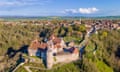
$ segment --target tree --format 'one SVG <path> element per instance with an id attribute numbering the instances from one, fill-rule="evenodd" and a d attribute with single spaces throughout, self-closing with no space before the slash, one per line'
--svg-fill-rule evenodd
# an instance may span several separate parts
<path id="1" fill-rule="evenodd" d="M 73 32 L 73 28 L 70 26 L 68 26 L 67 30 L 68 28 L 68 34 L 70 37 Z"/>

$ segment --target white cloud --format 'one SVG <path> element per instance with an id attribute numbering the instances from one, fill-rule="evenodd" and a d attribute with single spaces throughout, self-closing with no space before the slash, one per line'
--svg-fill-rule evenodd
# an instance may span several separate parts
<path id="1" fill-rule="evenodd" d="M 71 13 L 77 13 L 79 12 L 75 9 L 65 9 L 64 13 L 68 12 Z"/>
<path id="2" fill-rule="evenodd" d="M 98 8 L 92 7 L 94 8 L 79 8 L 79 12 L 82 14 L 89 14 L 94 13 L 100 10 L 96 9 Z"/>
<path id="3" fill-rule="evenodd" d="M 66 9 L 62 12 L 65 13 L 70 13 L 77 14 L 75 13 L 86 14 L 92 14 L 100 10 L 95 7 L 91 7 L 93 8 L 85 8 L 73 9 Z"/>

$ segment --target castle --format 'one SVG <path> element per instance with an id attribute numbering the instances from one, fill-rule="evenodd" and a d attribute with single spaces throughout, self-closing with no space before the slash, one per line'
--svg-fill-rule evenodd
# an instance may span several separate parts
<path id="1" fill-rule="evenodd" d="M 67 45 L 62 38 L 59 38 L 54 35 L 51 35 L 46 42 L 40 42 L 37 40 L 32 41 L 32 42 L 28 49 L 29 56 L 36 56 L 40 57 L 45 60 L 46 60 L 46 65 L 48 69 L 52 68 L 53 65 L 59 63 L 65 63 L 77 60 L 78 58 L 79 60 L 79 52 L 78 48 L 74 47 L 74 44 L 72 42 Z"/>

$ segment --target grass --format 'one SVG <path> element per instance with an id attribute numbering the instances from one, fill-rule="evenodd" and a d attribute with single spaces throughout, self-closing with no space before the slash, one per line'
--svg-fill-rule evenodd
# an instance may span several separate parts
<path id="1" fill-rule="evenodd" d="M 78 37 L 66 36 L 68 37 L 64 37 L 65 42 L 75 41 L 76 44 L 79 44 L 79 42 L 81 39 L 81 37 L 77 38 Z"/>
<path id="2" fill-rule="evenodd" d="M 90 53 L 86 53 L 85 56 L 85 57 L 89 59 L 93 59 L 94 57 L 93 53 L 91 51 Z"/>
<path id="3" fill-rule="evenodd" d="M 95 47 L 94 43 L 93 43 L 90 41 L 89 40 L 87 47 L 84 49 L 88 52 L 94 51 L 93 50 Z"/>
<path id="4" fill-rule="evenodd" d="M 54 68 L 53 66 L 53 69 L 47 70 L 42 70 L 34 68 L 30 68 L 31 71 L 34 72 L 80 72 L 80 68 L 78 68 L 73 62 L 71 63 L 65 64 L 59 67 L 57 67 L 61 64 L 56 64 Z M 24 66 L 30 66 L 35 67 L 39 67 L 44 69 L 44 65 L 43 64 L 33 63 L 27 63 L 25 64 L 18 69 L 17 70 L 16 72 L 27 72 L 24 68 Z M 56 67 L 56 68 L 55 69 L 55 67 Z"/>
<path id="5" fill-rule="evenodd" d="M 25 68 L 22 66 L 18 68 L 15 72 L 27 72 Z"/>
<path id="6" fill-rule="evenodd" d="M 29 69 L 33 72 L 44 72 L 44 70 L 34 69 L 35 68 L 31 68 Z"/>
<path id="7" fill-rule="evenodd" d="M 103 61 L 97 60 L 96 65 L 99 71 L 100 72 L 113 72 L 113 69 L 106 65 Z"/>
<path id="8" fill-rule="evenodd" d="M 43 70 L 31 68 L 32 71 L 35 72 L 80 72 L 80 70 L 77 66 L 76 67 L 74 63 L 68 63 L 70 64 L 66 64 L 62 66 L 55 68 L 53 66 L 53 69 L 47 70 Z M 54 65 L 57 66 L 59 66 L 59 64 Z"/>
<path id="9" fill-rule="evenodd" d="M 40 59 L 39 57 L 35 56 L 30 56 L 31 58 Z"/>
<path id="10" fill-rule="evenodd" d="M 31 63 L 27 63 L 23 65 L 25 66 L 29 66 L 36 67 L 45 68 L 44 64 L 40 63 L 36 63 L 32 62 Z"/>
<path id="11" fill-rule="evenodd" d="M 15 72 L 27 72 L 25 68 L 23 67 L 26 66 L 36 67 L 40 68 L 38 67 L 43 68 L 45 68 L 44 64 L 40 63 L 25 63 L 24 65 L 18 68 Z M 33 72 L 35 72 L 36 72 L 36 69 L 32 69 Z M 34 71 L 34 70 L 35 70 L 35 71 Z"/>

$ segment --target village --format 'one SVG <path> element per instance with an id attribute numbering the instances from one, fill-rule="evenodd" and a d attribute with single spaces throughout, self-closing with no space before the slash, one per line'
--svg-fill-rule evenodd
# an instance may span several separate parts
<path id="1" fill-rule="evenodd" d="M 99 29 L 120 29 L 120 21 L 118 20 L 106 20 L 108 19 L 104 20 L 98 20 L 100 19 L 96 20 L 86 19 L 70 20 L 59 20 L 55 19 L 53 20 L 25 20 L 11 21 L 0 20 L 1 25 L 2 24 L 9 25 L 39 25 L 44 26 L 42 25 L 47 26 L 53 27 L 57 26 L 61 26 L 61 25 L 66 27 L 70 25 L 79 24 L 85 24 L 85 25 L 88 29 L 94 25 L 96 25 L 96 28 Z"/>

